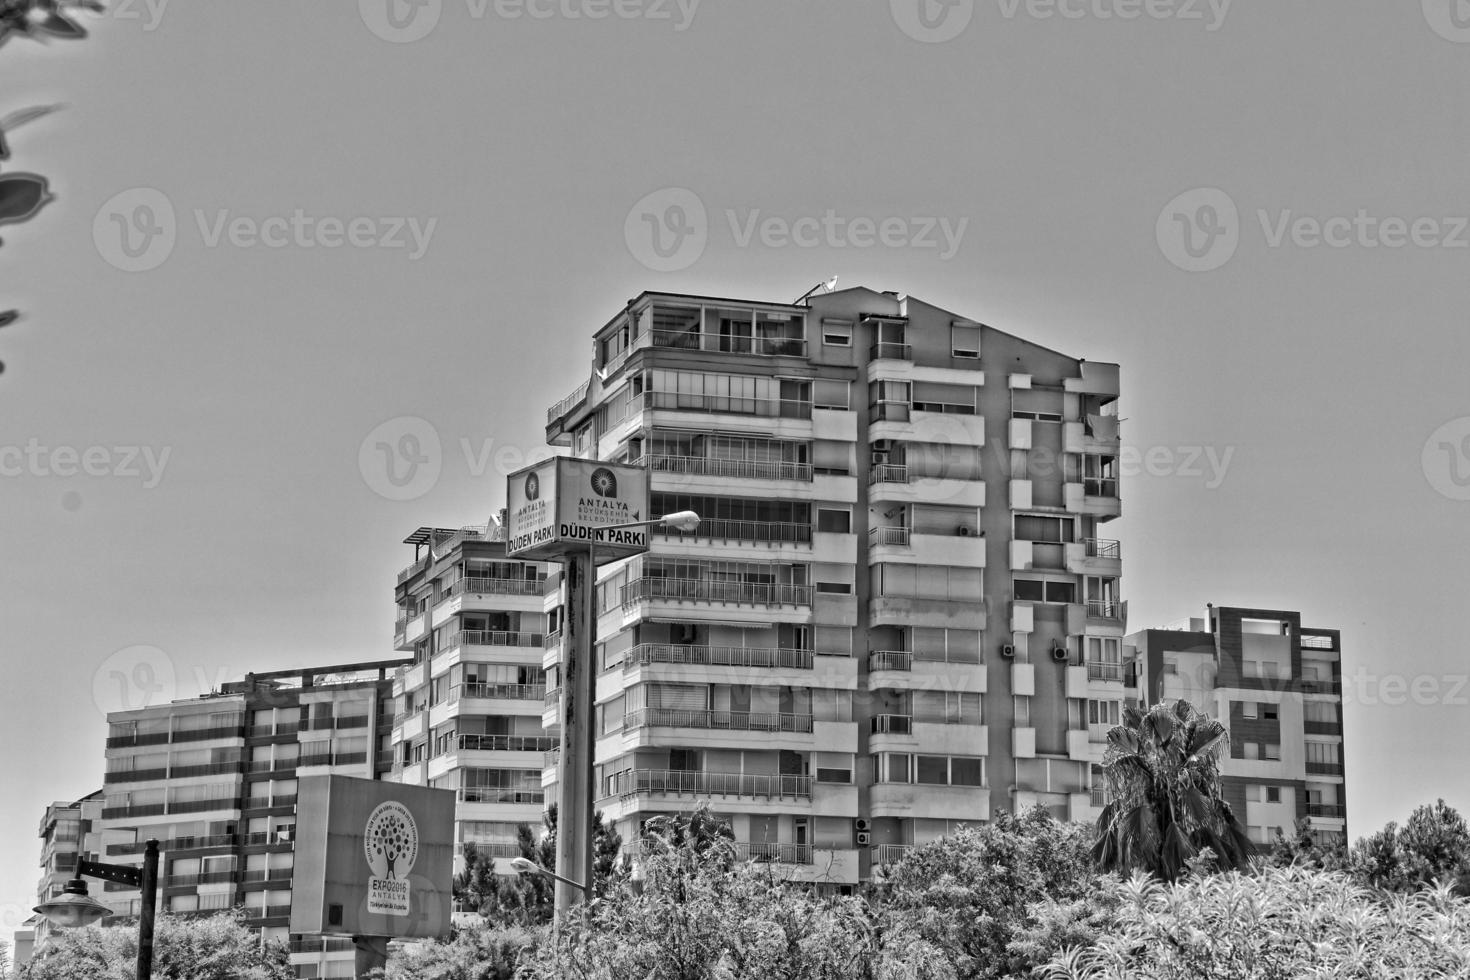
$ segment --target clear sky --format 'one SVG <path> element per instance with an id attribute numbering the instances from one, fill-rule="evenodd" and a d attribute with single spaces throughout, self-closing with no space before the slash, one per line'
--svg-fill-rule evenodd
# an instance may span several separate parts
<path id="1" fill-rule="evenodd" d="M 1044 0 L 871 0 L 447 0 L 296 3 L 126 2 L 79 44 L 12 43 L 0 51 L 0 111 L 59 100 L 71 108 L 15 131 L 9 165 L 50 177 L 58 199 L 29 224 L 0 228 L 0 307 L 22 306 L 28 317 L 0 332 L 0 639 L 5 657 L 0 936 L 33 905 L 42 806 L 101 786 L 104 710 L 150 686 L 183 697 L 248 670 L 392 656 L 393 584 L 415 526 L 481 523 L 503 502 L 503 475 L 543 445 L 545 409 L 587 377 L 590 333 L 644 288 L 789 301 L 823 279 L 906 292 L 1077 356 L 1123 364 L 1123 441 L 1141 461 L 1123 481 L 1125 580 L 1132 630 L 1202 613 L 1205 602 L 1299 608 L 1307 624 L 1344 630 L 1351 832 L 1360 836 L 1438 796 L 1470 812 L 1463 757 L 1470 706 L 1463 630 L 1470 509 L 1469 195 L 1470 25 L 1443 0 L 1397 3 Z M 389 480 L 376 443 L 425 462 Z M 654 250 L 643 214 L 665 235 Z"/>

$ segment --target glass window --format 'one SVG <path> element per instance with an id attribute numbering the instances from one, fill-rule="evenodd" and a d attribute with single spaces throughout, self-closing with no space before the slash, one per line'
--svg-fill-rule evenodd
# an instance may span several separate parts
<path id="1" fill-rule="evenodd" d="M 949 781 L 948 776 L 948 758 L 943 756 L 921 756 L 916 756 L 916 771 L 915 782 L 920 784 L 937 785 L 947 785 Z"/>

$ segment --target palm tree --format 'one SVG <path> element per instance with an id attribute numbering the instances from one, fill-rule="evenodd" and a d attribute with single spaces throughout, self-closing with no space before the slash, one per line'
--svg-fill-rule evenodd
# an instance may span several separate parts
<path id="1" fill-rule="evenodd" d="M 1221 795 L 1218 761 L 1230 743 L 1225 727 L 1184 700 L 1160 703 L 1145 712 L 1131 706 L 1125 710 L 1122 724 L 1111 729 L 1103 767 L 1111 798 L 1099 817 L 1097 841 L 1092 852 L 1094 860 L 1106 870 L 1145 870 L 1168 882 L 1175 881 L 1207 847 L 1223 868 L 1244 868 L 1256 851 L 1244 828 Z"/>

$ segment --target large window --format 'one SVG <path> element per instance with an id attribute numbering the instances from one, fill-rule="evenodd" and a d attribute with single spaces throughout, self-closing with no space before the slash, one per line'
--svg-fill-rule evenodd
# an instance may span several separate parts
<path id="1" fill-rule="evenodd" d="M 1035 542 L 1058 543 L 1070 543 L 1075 541 L 1075 521 L 1071 518 L 1018 514 L 1015 518 L 1015 539 Z"/>
<path id="2" fill-rule="evenodd" d="M 981 787 L 985 785 L 985 758 L 967 757 L 881 753 L 873 756 L 874 783 L 914 783 L 918 784 Z"/>
<path id="3" fill-rule="evenodd" d="M 876 596 L 979 602 L 982 597 L 982 570 L 977 568 L 953 566 L 910 565 L 893 563 L 879 563 L 871 566 L 872 593 Z"/>

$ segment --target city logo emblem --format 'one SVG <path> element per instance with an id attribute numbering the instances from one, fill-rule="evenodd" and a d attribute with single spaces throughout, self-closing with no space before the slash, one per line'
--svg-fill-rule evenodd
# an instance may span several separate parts
<path id="1" fill-rule="evenodd" d="M 535 473 L 531 473 L 526 478 L 524 486 L 525 497 L 529 501 L 533 501 L 539 499 L 539 476 Z"/>
<path id="2" fill-rule="evenodd" d="M 618 493 L 616 477 L 612 471 L 606 468 L 599 468 L 593 471 L 590 481 L 593 492 L 602 497 L 615 498 Z"/>
<path id="3" fill-rule="evenodd" d="M 365 855 L 373 876 L 369 877 L 367 905 L 368 912 L 396 916 L 407 916 L 410 911 L 410 886 L 408 877 L 418 857 L 419 837 L 416 821 L 407 807 L 396 801 L 387 801 L 376 807 L 369 816 L 365 828 Z"/>

